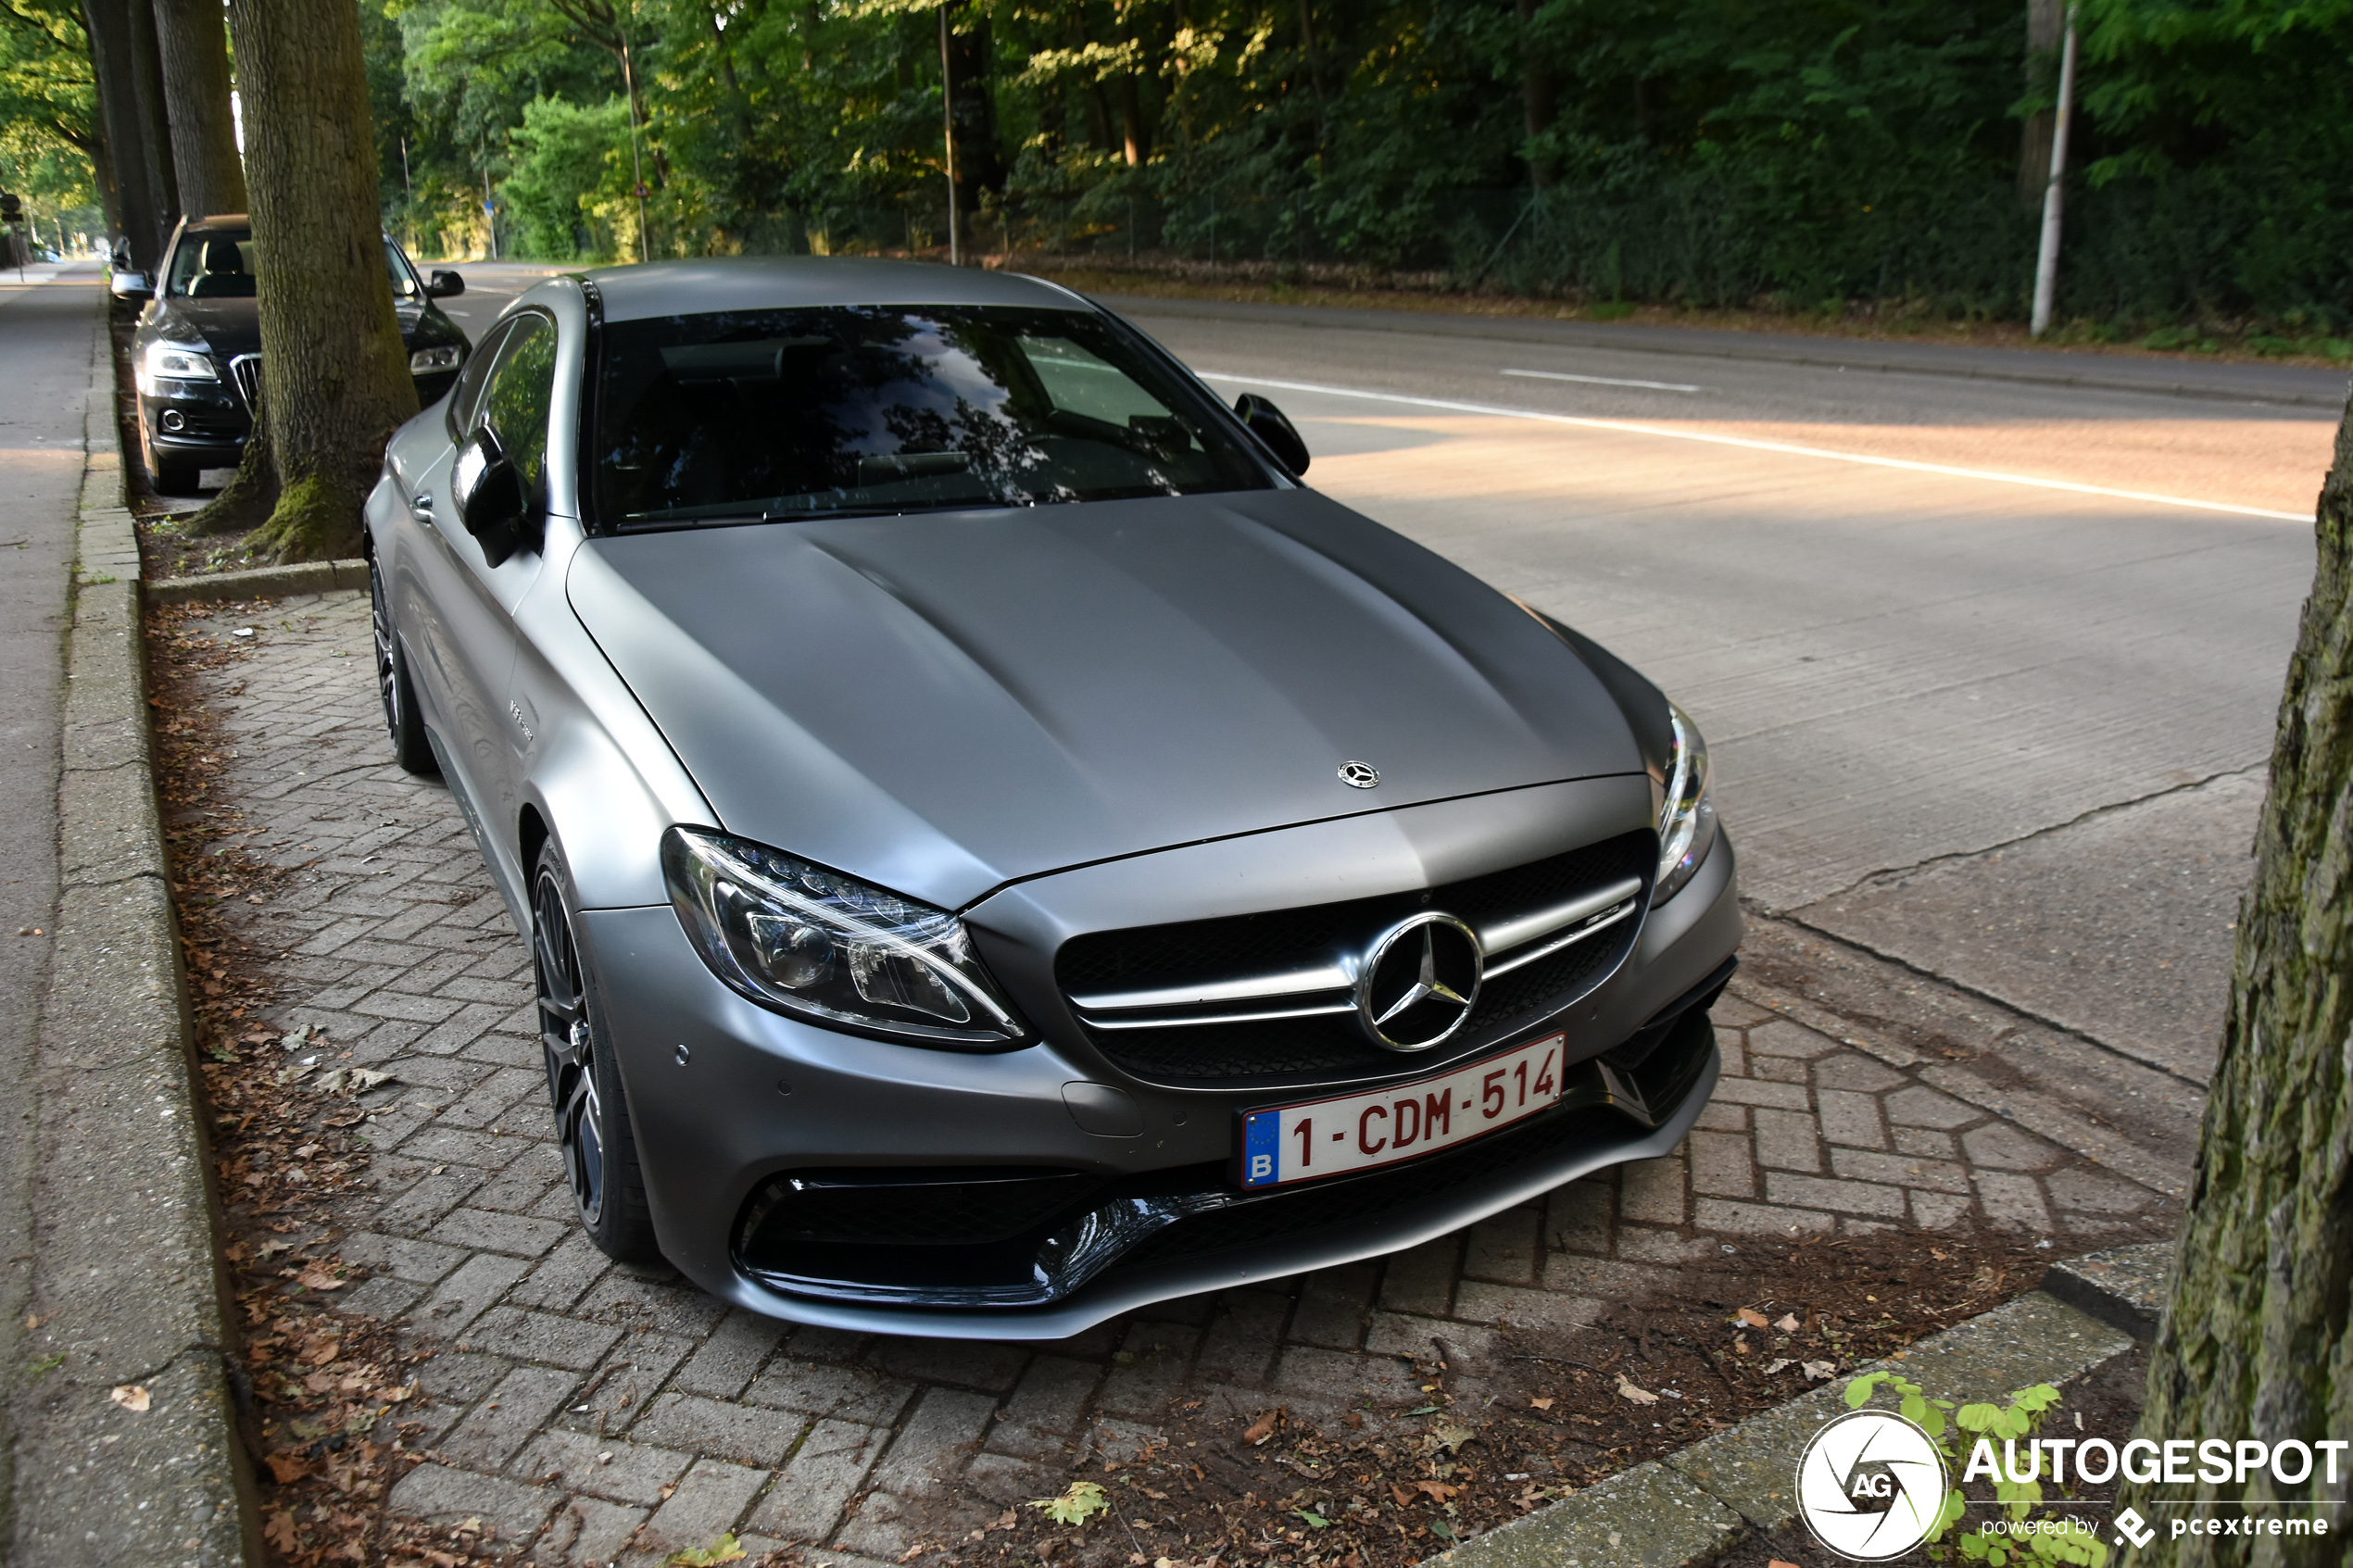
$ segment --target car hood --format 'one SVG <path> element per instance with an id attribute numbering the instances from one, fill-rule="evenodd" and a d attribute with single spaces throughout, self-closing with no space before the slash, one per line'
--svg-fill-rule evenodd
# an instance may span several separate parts
<path id="1" fill-rule="evenodd" d="M 181 295 L 158 303 L 143 333 L 145 340 L 202 341 L 222 360 L 261 351 L 257 300 L 251 297 L 195 297 Z M 431 307 L 396 300 L 396 313 L 405 346 L 411 349 L 466 340 L 462 332 L 444 314 Z"/>
<path id="2" fill-rule="evenodd" d="M 699 784 L 724 828 L 947 908 L 961 908 L 1006 882 L 1080 864 L 1327 818 L 1644 767 L 1624 713 L 1568 646 L 1509 600 L 1431 553 L 1309 491 L 1269 491 L 963 513 L 724 527 L 589 540 L 573 557 L 566 583 L 572 606 Z M 1380 770 L 1377 788 L 1351 788 L 1339 772 L 1351 760 Z"/>

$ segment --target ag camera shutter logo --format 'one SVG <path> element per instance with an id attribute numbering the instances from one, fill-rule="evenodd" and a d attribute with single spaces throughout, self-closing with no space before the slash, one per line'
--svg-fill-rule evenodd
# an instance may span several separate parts
<path id="1" fill-rule="evenodd" d="M 1881 1562 L 1899 1556 L 1923 1542 L 1936 1525 L 1949 1485 L 1943 1455 L 1922 1428 L 1894 1412 L 1866 1409 L 1843 1414 L 1826 1424 L 1814 1436 L 1800 1460 L 1796 1480 L 1797 1511 L 1816 1538 L 1828 1549 L 1856 1562 Z"/>

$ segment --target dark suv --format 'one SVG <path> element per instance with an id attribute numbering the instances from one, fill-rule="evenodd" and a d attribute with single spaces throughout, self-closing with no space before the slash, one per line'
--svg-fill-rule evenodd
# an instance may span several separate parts
<path id="1" fill-rule="evenodd" d="M 158 280 L 151 282 L 135 273 L 117 272 L 114 291 L 123 297 L 149 299 L 139 319 L 133 349 L 143 458 L 157 492 L 173 495 L 195 494 L 201 470 L 235 466 L 250 431 L 260 385 L 255 249 L 249 220 L 238 214 L 183 220 L 168 247 Z M 432 302 L 462 292 L 462 280 L 454 271 L 437 271 L 422 282 L 398 245 L 386 236 L 384 248 L 396 313 L 422 407 L 439 401 L 455 382 L 471 345 L 464 332 Z"/>

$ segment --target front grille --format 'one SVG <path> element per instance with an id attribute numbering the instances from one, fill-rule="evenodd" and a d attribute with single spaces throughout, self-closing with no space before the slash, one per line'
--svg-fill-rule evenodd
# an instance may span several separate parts
<path id="1" fill-rule="evenodd" d="M 258 411 L 261 389 L 261 368 L 258 355 L 246 355 L 233 358 L 229 364 L 232 377 L 249 411 Z"/>
<path id="2" fill-rule="evenodd" d="M 1199 1086 L 1250 1087 L 1306 1079 L 1371 1079 L 1423 1072 L 1486 1047 L 1567 1008 L 1613 972 L 1634 945 L 1655 858 L 1655 835 L 1640 831 L 1495 873 L 1418 892 L 1259 914 L 1082 935 L 1063 945 L 1056 959 L 1056 977 L 1095 1047 L 1122 1070 L 1147 1081 Z M 1478 927 L 1573 900 L 1595 889 L 1624 888 L 1630 881 L 1640 890 L 1613 903 L 1607 921 L 1590 936 L 1485 980 L 1467 1022 L 1442 1047 L 1406 1055 L 1370 1045 L 1349 1011 L 1236 1022 L 1188 1022 L 1177 1008 L 1158 1026 L 1122 1026 L 1094 997 L 1229 981 L 1235 976 L 1328 970 L 1395 922 L 1424 909 L 1442 909 Z M 1328 987 L 1315 999 L 1337 1008 Z M 1194 1010 L 1250 1011 L 1248 1005 Z M 1490 959 L 1491 971 L 1510 954 Z"/>

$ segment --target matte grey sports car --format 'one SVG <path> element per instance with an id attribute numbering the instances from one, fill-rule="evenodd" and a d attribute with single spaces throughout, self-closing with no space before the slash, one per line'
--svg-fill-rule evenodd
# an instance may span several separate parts
<path id="1" fill-rule="evenodd" d="M 1701 1111 L 1719 1066 L 1706 1010 L 1730 975 L 1742 922 L 1700 735 L 1655 686 L 1598 646 L 1299 483 L 1309 456 L 1274 405 L 1246 395 L 1235 410 L 1118 317 L 1045 282 L 912 264 L 796 258 L 657 265 L 556 278 L 522 295 L 485 336 L 450 396 L 397 433 L 368 508 L 380 683 L 398 762 L 446 776 L 535 955 L 547 1087 L 582 1223 L 610 1255 L 669 1261 L 724 1299 L 799 1322 L 992 1339 L 1060 1337 L 1139 1303 L 1365 1258 L 1436 1236 L 1612 1162 L 1670 1151 Z"/>

